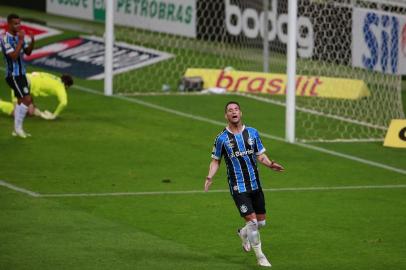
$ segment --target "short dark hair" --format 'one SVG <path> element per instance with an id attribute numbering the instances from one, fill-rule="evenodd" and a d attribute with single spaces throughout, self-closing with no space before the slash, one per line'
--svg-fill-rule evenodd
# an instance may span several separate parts
<path id="1" fill-rule="evenodd" d="M 63 74 L 62 76 L 61 74 L 61 79 L 64 84 L 67 87 L 71 87 L 69 86 L 73 85 L 74 82 L 72 77 L 68 74 Z"/>
<path id="2" fill-rule="evenodd" d="M 7 16 L 7 21 L 8 23 L 12 21 L 10 20 L 16 19 L 20 19 L 20 17 L 16 14 L 12 13 Z"/>
<path id="3" fill-rule="evenodd" d="M 227 111 L 227 107 L 231 104 L 236 104 L 241 110 L 241 107 L 239 103 L 235 101 L 229 101 L 225 106 L 225 114 Z"/>

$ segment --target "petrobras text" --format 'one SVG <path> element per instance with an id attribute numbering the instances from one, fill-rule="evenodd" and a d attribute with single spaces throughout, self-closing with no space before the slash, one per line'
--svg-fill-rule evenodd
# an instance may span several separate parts
<path id="1" fill-rule="evenodd" d="M 388 74 L 406 75 L 406 17 L 398 14 L 391 13 L 359 8 L 354 8 L 353 13 L 352 48 L 352 66 L 359 67 Z"/>
<path id="2" fill-rule="evenodd" d="M 243 34 L 246 38 L 254 39 L 261 35 L 262 39 L 264 36 L 264 12 L 259 12 L 252 8 L 244 8 L 230 3 L 231 0 L 225 0 L 226 12 L 226 27 L 229 34 L 236 36 Z M 314 42 L 314 32 L 312 23 L 308 17 L 300 16 L 299 15 L 297 23 L 298 24 L 297 31 L 298 55 L 303 58 L 309 58 L 313 56 Z M 278 3 L 277 0 L 272 0 L 271 8 L 268 12 L 268 20 L 270 24 L 267 35 L 269 41 L 274 41 L 277 37 L 282 43 L 287 44 L 288 40 L 288 33 L 284 31 L 285 28 L 288 24 L 288 14 L 277 14 L 277 7 Z"/>

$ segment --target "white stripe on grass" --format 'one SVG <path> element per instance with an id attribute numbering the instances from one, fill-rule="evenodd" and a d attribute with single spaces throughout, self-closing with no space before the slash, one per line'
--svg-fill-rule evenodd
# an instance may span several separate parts
<path id="1" fill-rule="evenodd" d="M 347 154 L 346 154 L 316 146 L 308 144 L 300 143 L 296 143 L 292 145 L 294 145 L 335 156 L 347 159 L 361 163 L 371 166 L 380 168 L 394 172 L 406 175 L 406 170 L 387 165 L 383 163 L 372 161 Z M 192 119 L 216 125 L 224 127 L 226 124 L 223 122 L 216 121 L 211 119 L 187 113 L 182 112 L 148 102 L 137 99 L 124 96 L 119 96 L 115 95 L 110 97 L 126 101 L 169 113 L 183 117 Z M 95 90 L 80 86 L 74 86 L 75 88 L 80 90 L 86 92 L 99 95 L 103 95 L 103 93 Z M 260 132 L 261 136 L 271 139 L 279 141 L 285 142 L 284 138 Z"/>
<path id="2" fill-rule="evenodd" d="M 0 186 L 3 186 L 15 191 L 28 195 L 34 197 L 38 197 L 42 196 L 40 194 L 17 186 L 4 181 L 0 180 Z"/>
<path id="3" fill-rule="evenodd" d="M 197 194 L 201 194 L 206 193 L 202 190 L 188 190 L 184 191 L 162 191 L 140 192 L 123 192 L 101 193 L 77 193 L 55 194 L 41 194 L 40 197 L 93 197 L 132 196 L 142 196 L 165 195 L 180 195 Z M 406 185 L 383 185 L 373 186 L 370 185 L 366 186 L 344 186 L 322 187 L 307 187 L 285 188 L 277 188 L 263 189 L 264 192 L 300 192 L 323 191 L 346 190 L 360 190 L 383 189 L 401 189 L 406 188 Z M 231 192 L 227 189 L 223 189 L 219 190 L 211 190 L 207 193 L 227 193 Z"/>
<path id="4" fill-rule="evenodd" d="M 15 191 L 34 197 L 56 198 L 73 197 L 106 197 L 139 196 L 170 195 L 180 195 L 197 194 L 201 194 L 206 193 L 202 190 L 195 190 L 173 191 L 160 191 L 138 192 L 117 192 L 95 193 L 62 193 L 44 194 L 31 191 L 27 189 L 16 186 L 5 181 L 0 180 L 0 186 L 3 186 Z M 316 187 L 307 187 L 275 188 L 263 189 L 264 192 L 300 192 L 323 191 L 348 190 L 362 190 L 385 189 L 402 189 L 406 188 L 406 183 L 405 185 L 399 184 L 394 184 L 392 185 L 367 185 L 363 186 L 359 185 L 355 186 L 344 186 Z M 209 193 L 227 193 L 230 191 L 227 189 L 209 190 L 208 194 Z"/>

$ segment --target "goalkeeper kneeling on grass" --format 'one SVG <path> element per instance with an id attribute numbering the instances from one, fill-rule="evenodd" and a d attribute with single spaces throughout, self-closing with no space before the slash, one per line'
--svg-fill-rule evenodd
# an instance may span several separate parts
<path id="1" fill-rule="evenodd" d="M 59 102 L 54 112 L 52 113 L 47 110 L 42 111 L 37 107 L 33 104 L 29 105 L 28 114 L 38 116 L 44 119 L 49 120 L 53 120 L 57 118 L 67 105 L 67 89 L 73 85 L 73 80 L 71 76 L 65 74 L 60 77 L 55 76 L 55 75 L 43 72 L 35 72 L 31 73 L 26 74 L 31 95 L 34 97 L 56 96 Z"/>

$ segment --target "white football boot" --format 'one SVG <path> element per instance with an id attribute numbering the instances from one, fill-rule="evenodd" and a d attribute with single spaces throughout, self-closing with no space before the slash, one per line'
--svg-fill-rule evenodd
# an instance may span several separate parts
<path id="1" fill-rule="evenodd" d="M 266 255 L 262 255 L 262 256 L 257 257 L 257 261 L 259 266 L 266 267 L 270 267 L 272 266 L 270 262 L 269 262 L 265 256 Z"/>
<path id="2" fill-rule="evenodd" d="M 12 135 L 13 136 L 15 137 L 26 138 L 31 136 L 31 134 L 25 132 L 25 131 L 21 129 L 19 130 L 13 130 Z"/>

